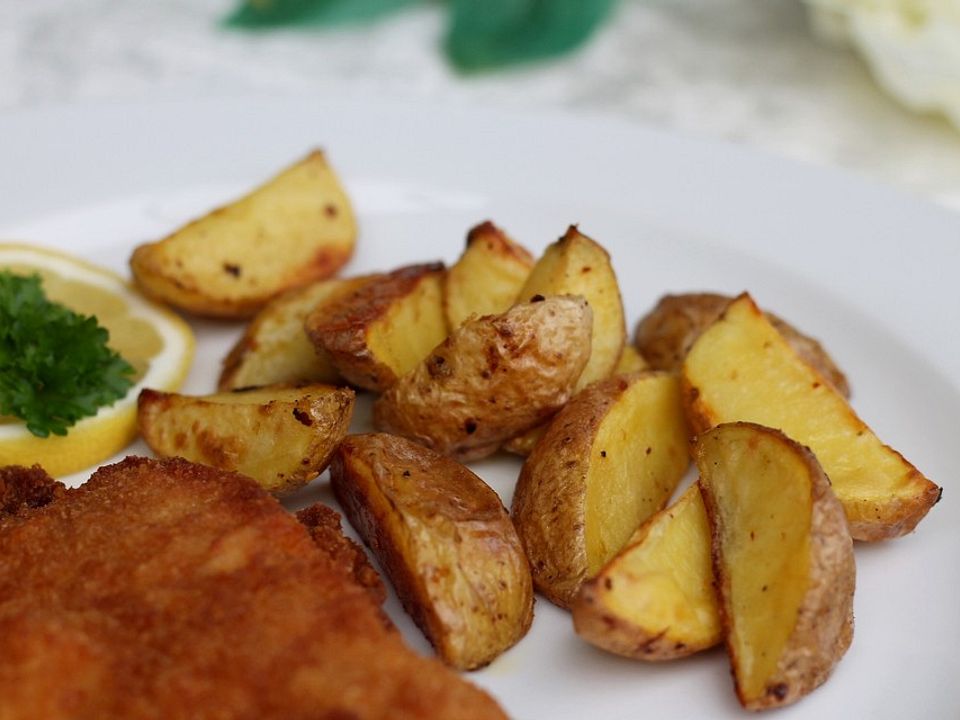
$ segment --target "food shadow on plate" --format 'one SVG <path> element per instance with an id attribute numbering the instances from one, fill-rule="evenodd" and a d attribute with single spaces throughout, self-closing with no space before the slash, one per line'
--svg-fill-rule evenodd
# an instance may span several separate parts
<path id="1" fill-rule="evenodd" d="M 551 674 L 577 679 L 586 687 L 597 689 L 609 685 L 612 689 L 628 682 L 636 689 L 637 698 L 643 698 L 646 692 L 666 691 L 672 684 L 681 680 L 686 684 L 692 681 L 700 693 L 722 700 L 723 705 L 717 707 L 717 717 L 742 714 L 743 710 L 737 700 L 730 674 L 729 660 L 722 644 L 679 660 L 660 662 L 646 662 L 609 653 L 591 645 L 576 635 L 571 627 L 569 633 L 556 633 L 550 638 Z M 544 625 L 552 624 L 549 615 L 565 613 L 538 595 L 536 611 L 539 616 L 534 622 L 531 635 L 537 630 L 537 619 Z M 517 654 L 522 656 L 526 648 L 521 641 Z M 531 653 L 537 652 L 531 643 L 529 649 Z M 536 639 L 541 642 L 542 635 Z"/>
<path id="2" fill-rule="evenodd" d="M 336 501 L 330 482 L 328 470 L 324 470 L 323 472 L 304 486 L 290 493 L 283 495 L 278 498 L 283 506 L 289 511 L 294 513 L 318 502 L 335 509 L 340 514 L 345 530 L 349 527 Z"/>

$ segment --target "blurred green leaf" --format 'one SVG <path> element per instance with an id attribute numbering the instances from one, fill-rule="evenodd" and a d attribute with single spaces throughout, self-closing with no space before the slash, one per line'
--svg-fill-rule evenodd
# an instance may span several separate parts
<path id="1" fill-rule="evenodd" d="M 451 14 L 445 47 L 448 58 L 459 69 L 468 71 L 486 69 L 557 56 L 576 48 L 586 41 L 613 9 L 617 0 L 448 0 Z M 229 26 L 250 29 L 267 29 L 275 27 L 331 25 L 369 21 L 425 0 L 244 0 L 224 22 Z"/>
<path id="2" fill-rule="evenodd" d="M 266 28 L 282 26 L 301 26 L 331 24 L 339 24 L 368 21 L 423 0 L 244 0 L 235 12 L 226 19 L 226 25 L 245 28 Z"/>
<path id="3" fill-rule="evenodd" d="M 475 70 L 546 58 L 564 53 L 577 47 L 584 42 L 610 13 L 617 0 L 452 0 L 452 18 L 445 45 L 448 56 L 457 67 L 464 70 Z"/>

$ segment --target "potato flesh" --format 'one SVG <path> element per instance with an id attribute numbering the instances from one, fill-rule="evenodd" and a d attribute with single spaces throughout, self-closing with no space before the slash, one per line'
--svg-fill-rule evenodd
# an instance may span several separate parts
<path id="1" fill-rule="evenodd" d="M 659 509 L 682 478 L 690 460 L 687 453 L 688 433 L 679 408 L 680 400 L 677 378 L 667 373 L 642 373 L 599 381 L 580 392 L 555 416 L 523 466 L 513 497 L 513 517 L 532 567 L 535 585 L 550 601 L 569 609 L 583 582 L 626 542 L 645 516 L 638 515 L 652 505 L 645 499 L 663 493 Z M 652 416 L 622 408 L 635 403 L 647 407 Z M 668 395 L 677 409 L 665 408 Z M 600 529 L 595 526 L 610 523 L 613 529 Z M 661 400 L 648 401 L 643 397 L 648 394 Z M 652 472 L 662 473 L 663 477 L 652 477 Z M 625 422 L 635 422 L 634 426 L 621 426 Z M 603 541 L 605 558 L 599 552 Z M 656 448 L 648 456 L 646 447 Z"/>
<path id="2" fill-rule="evenodd" d="M 254 478 L 266 489 L 276 493 L 289 491 L 303 485 L 325 468 L 336 445 L 346 434 L 352 414 L 354 398 L 352 390 L 320 385 L 298 388 L 274 388 L 199 396 L 190 396 L 146 390 L 141 393 L 138 410 L 138 424 L 145 441 L 158 456 L 180 456 L 192 461 L 242 473 Z"/>
<path id="3" fill-rule="evenodd" d="M 678 295 L 665 295 L 658 302 L 654 309 L 641 319 L 636 328 L 635 339 L 636 346 L 653 369 L 679 371 L 687 353 L 699 335 L 718 317 L 734 298 L 714 293 L 686 293 Z M 850 389 L 846 377 L 818 341 L 800 332 L 788 323 L 769 313 L 765 313 L 767 318 L 801 357 L 831 382 L 846 399 L 850 397 Z"/>
<path id="4" fill-rule="evenodd" d="M 307 388 L 289 387 L 264 387 L 252 389 L 219 393 L 193 398 L 212 405 L 235 405 L 246 406 L 255 405 L 259 406 L 273 402 L 295 402 L 311 394 L 311 390 Z M 323 389 L 320 394 L 335 393 L 339 389 L 332 386 L 321 386 Z M 180 396 L 186 398 L 189 396 Z"/>
<path id="5" fill-rule="evenodd" d="M 450 331 L 459 328 L 471 314 L 482 315 L 503 313 L 514 303 L 529 274 L 534 262 L 528 251 L 511 240 L 491 223 L 487 222 L 472 229 L 469 234 L 467 247 L 455 265 L 449 270 L 444 287 L 444 307 Z"/>
<path id="6" fill-rule="evenodd" d="M 688 412 L 694 430 L 700 431 L 724 422 L 747 421 L 779 429 L 814 452 L 832 482 L 835 493 L 843 505 L 855 539 L 876 540 L 910 531 L 937 499 L 938 488 L 874 434 L 845 401 L 814 369 L 800 359 L 746 294 L 734 301 L 716 323 L 703 333 L 691 349 L 683 366 L 684 381 L 690 398 Z"/>
<path id="7" fill-rule="evenodd" d="M 321 167 L 312 161 L 294 166 L 273 181 L 214 217 L 220 225 L 217 229 L 218 248 L 216 253 L 197 252 L 197 240 L 213 243 L 211 239 L 203 237 L 203 227 L 186 228 L 170 239 L 173 262 L 182 261 L 198 276 L 225 275 L 225 265 L 233 265 L 258 277 L 281 277 L 290 272 L 291 259 L 306 261 L 307 257 L 300 259 L 298 247 L 312 245 L 300 239 L 308 232 L 315 231 L 319 223 L 326 225 L 325 232 L 335 239 L 338 247 L 346 247 L 354 232 L 345 196 L 333 196 L 328 200 L 336 210 L 336 215 L 329 218 L 317 195 L 317 177 L 331 173 L 325 163 Z M 242 239 L 253 233 L 264 233 L 263 245 L 269 248 L 269 252 L 256 254 L 255 262 L 247 262 L 248 246 Z M 282 221 L 275 230 L 268 229 L 265 220 Z M 227 290 L 227 297 L 236 295 Z"/>
<path id="8" fill-rule="evenodd" d="M 383 318 L 372 325 L 367 334 L 368 346 L 375 357 L 380 359 L 400 378 L 411 370 L 438 344 L 447 336 L 447 330 L 442 308 L 442 273 L 434 273 L 423 277 L 410 294 L 392 305 Z"/>
<path id="9" fill-rule="evenodd" d="M 593 575 L 621 549 L 640 524 L 667 503 L 689 463 L 686 442 L 687 435 L 681 406 L 679 382 L 673 375 L 659 374 L 632 383 L 603 419 L 592 444 L 585 496 L 585 540 L 589 575 Z"/>
<path id="10" fill-rule="evenodd" d="M 148 293 L 185 310 L 213 316 L 247 317 L 280 292 L 332 274 L 351 257 L 357 231 L 350 203 L 321 151 L 316 151 L 245 196 L 189 224 L 163 240 L 137 248 L 130 262 L 136 280 Z"/>
<path id="11" fill-rule="evenodd" d="M 576 632 L 587 641 L 605 650 L 628 657 L 652 661 L 673 660 L 716 645 L 722 638 L 719 606 L 713 582 L 710 529 L 698 484 L 694 484 L 670 507 L 657 513 L 639 528 L 625 547 L 593 578 L 584 584 L 573 607 L 573 618 Z"/>
<path id="12" fill-rule="evenodd" d="M 443 313 L 440 289 L 445 268 L 441 263 L 426 263 L 401 267 L 389 273 L 377 276 L 353 291 L 310 313 L 304 323 L 306 333 L 318 352 L 327 356 L 344 379 L 357 386 L 380 393 L 387 389 L 446 337 L 446 323 Z"/>
<path id="13" fill-rule="evenodd" d="M 246 333 L 226 358 L 218 389 L 223 392 L 246 387 L 281 383 L 308 382 L 336 383 L 340 374 L 326 356 L 318 353 L 304 331 L 303 325 L 307 315 L 318 307 L 350 292 L 369 280 L 369 277 L 320 281 L 275 299 L 253 319 Z"/>
<path id="14" fill-rule="evenodd" d="M 693 484 L 673 506 L 657 514 L 638 532 L 639 538 L 636 544 L 632 541 L 613 562 L 618 563 L 617 576 L 605 597 L 606 603 L 616 615 L 648 630 L 652 636 L 661 632 L 689 646 L 708 647 L 719 642 L 721 635 L 718 605 L 713 585 L 710 549 L 710 531 L 699 488 Z"/>
<path id="15" fill-rule="evenodd" d="M 518 302 L 528 301 L 532 296 L 566 294 L 583 296 L 593 309 L 594 320 L 591 357 L 577 385 L 578 390 L 595 381 L 609 376 L 619 360 L 625 341 L 625 319 L 618 283 L 607 252 L 593 240 L 579 233 L 575 227 L 571 227 L 563 238 L 549 246 L 534 267 L 517 297 Z"/>
<path id="16" fill-rule="evenodd" d="M 765 693 L 767 680 L 774 675 L 783 652 L 797 623 L 798 613 L 808 590 L 810 574 L 810 539 L 812 500 L 811 481 L 806 464 L 795 454 L 782 451 L 783 443 L 761 436 L 752 436 L 749 441 L 738 443 L 731 439 L 724 443 L 723 449 L 708 445 L 701 464 L 702 482 L 709 483 L 718 515 L 720 558 L 729 576 L 731 619 L 729 639 L 738 665 L 737 678 L 744 697 L 760 697 Z"/>
<path id="17" fill-rule="evenodd" d="M 546 431 L 548 423 L 546 423 L 533 428 L 510 439 L 503 447 L 506 451 L 525 457 L 529 455 L 533 450 L 537 442 L 542 438 Z"/>
<path id="18" fill-rule="evenodd" d="M 614 370 L 614 374 L 627 374 L 644 370 L 648 368 L 648 364 L 636 348 L 631 345 L 625 345 L 616 366 Z"/>

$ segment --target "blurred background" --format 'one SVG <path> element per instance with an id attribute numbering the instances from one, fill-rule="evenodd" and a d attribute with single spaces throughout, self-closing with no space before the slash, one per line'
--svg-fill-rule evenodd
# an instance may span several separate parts
<path id="1" fill-rule="evenodd" d="M 812 163 L 842 167 L 960 210 L 960 0 L 246 0 L 0 0 L 0 111 L 63 103 L 135 102 L 144 99 L 280 93 L 346 98 L 371 96 L 452 104 L 605 114 L 702 137 L 723 139 Z"/>

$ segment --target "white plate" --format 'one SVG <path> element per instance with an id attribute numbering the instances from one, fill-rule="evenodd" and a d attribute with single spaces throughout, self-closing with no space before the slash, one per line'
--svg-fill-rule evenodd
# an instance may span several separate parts
<path id="1" fill-rule="evenodd" d="M 912 536 L 879 545 L 857 545 L 858 577 L 855 642 L 827 684 L 777 718 L 960 718 L 960 521 L 953 478 L 960 468 L 960 292 L 960 217 L 844 174 L 797 166 L 741 150 L 642 129 L 607 119 L 499 114 L 485 111 L 262 98 L 114 107 L 61 108 L 0 117 L 0 236 L 65 247 L 123 272 L 131 248 L 260 181 L 316 144 L 326 147 L 354 199 L 362 227 L 358 252 L 348 272 L 390 268 L 404 262 L 458 257 L 467 226 L 489 217 L 537 251 L 574 221 L 611 250 L 631 324 L 664 292 L 690 289 L 751 290 L 761 303 L 823 339 L 853 382 L 855 407 L 881 436 L 945 489 L 944 498 Z M 494 693 L 515 718 L 741 718 L 722 650 L 670 664 L 650 665 L 609 656 L 576 639 L 567 615 L 540 598 L 532 631 L 517 647 L 471 678 Z M 187 390 L 211 391 L 225 349 L 238 333 L 238 326 L 196 323 L 201 345 Z M 474 466 L 509 502 L 519 463 L 515 458 L 497 457 Z M 391 598 L 387 608 L 414 646 L 427 653 L 427 645 Z M 322 479 L 295 500 L 333 500 Z"/>

